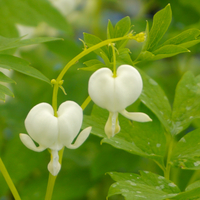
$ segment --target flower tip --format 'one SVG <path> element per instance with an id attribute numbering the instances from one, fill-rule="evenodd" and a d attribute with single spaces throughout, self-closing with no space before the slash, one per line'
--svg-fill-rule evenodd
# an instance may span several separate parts
<path id="1" fill-rule="evenodd" d="M 92 127 L 90 127 L 92 126 L 88 127 L 81 131 L 76 140 L 74 143 L 75 144 L 72 144 L 66 145 L 66 147 L 71 149 L 75 149 L 82 145 L 88 137 L 90 134 Z"/>
<path id="2" fill-rule="evenodd" d="M 31 138 L 26 134 L 20 133 L 19 135 L 20 139 L 25 146 L 30 149 L 34 151 L 39 152 L 43 151 L 45 148 L 41 146 L 37 147 Z"/>
<path id="3" fill-rule="evenodd" d="M 110 112 L 109 115 L 108 119 L 104 128 L 104 130 L 108 138 L 110 138 L 114 136 L 116 134 L 120 132 L 120 128 L 118 118 L 118 114 L 117 112 L 115 113 Z"/>
<path id="4" fill-rule="evenodd" d="M 50 164 L 49 162 L 47 169 L 48 167 L 48 171 L 54 176 L 57 176 L 61 168 L 61 166 L 59 162 L 56 163 L 56 165 L 50 161 Z"/>
<path id="5" fill-rule="evenodd" d="M 59 158 L 58 151 L 56 150 L 51 150 L 51 159 L 47 167 L 49 171 L 53 176 L 57 176 L 57 175 L 59 172 L 61 168 L 61 164 L 59 162 Z"/>

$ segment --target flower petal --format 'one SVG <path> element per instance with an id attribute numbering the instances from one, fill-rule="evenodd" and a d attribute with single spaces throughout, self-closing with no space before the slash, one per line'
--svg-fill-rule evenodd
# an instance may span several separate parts
<path id="1" fill-rule="evenodd" d="M 115 94 L 116 102 L 117 106 L 118 106 L 116 111 L 118 111 L 118 112 L 124 109 L 128 106 L 130 105 L 138 99 L 142 91 L 143 85 L 142 79 L 140 73 L 133 67 L 129 65 L 121 65 L 117 70 L 117 76 L 115 79 Z"/>
<path id="2" fill-rule="evenodd" d="M 74 144 L 67 145 L 66 147 L 71 149 L 75 149 L 82 145 L 83 143 L 88 137 L 91 131 L 92 127 L 88 127 L 86 128 L 80 132 L 80 133 L 77 138 Z"/>
<path id="3" fill-rule="evenodd" d="M 26 134 L 21 133 L 20 136 L 20 138 L 23 144 L 28 148 L 34 151 L 39 152 L 40 152 L 46 149 L 45 147 L 39 146 L 37 147 L 33 141 L 30 137 L 31 136 L 29 136 Z"/>
<path id="4" fill-rule="evenodd" d="M 83 116 L 83 112 L 81 107 L 76 103 L 72 101 L 67 101 L 63 103 L 62 103 L 59 108 L 57 114 L 58 112 L 58 119 L 59 135 L 59 139 L 58 137 L 59 142 L 65 146 L 70 146 L 73 141 L 78 134 L 82 125 Z"/>
<path id="5" fill-rule="evenodd" d="M 56 117 L 54 116 L 54 112 L 52 106 L 46 103 L 40 103 L 32 108 L 28 114 L 25 120 L 25 126 L 28 133 L 37 143 L 47 148 L 51 146 L 57 140 L 58 134 L 58 121 Z"/>
<path id="6" fill-rule="evenodd" d="M 88 91 L 89 95 L 94 102 L 99 106 L 108 110 L 115 110 L 114 87 L 114 80 L 112 71 L 108 68 L 102 68 L 93 73 L 89 80 L 88 87 Z"/>
<path id="7" fill-rule="evenodd" d="M 56 176 L 59 172 L 61 168 L 61 164 L 59 162 L 59 158 L 58 151 L 56 150 L 51 150 L 51 159 L 48 165 L 48 169 L 50 173 L 54 176 Z"/>
<path id="8" fill-rule="evenodd" d="M 118 118 L 118 114 L 116 111 L 115 113 L 109 112 L 109 116 L 104 129 L 106 134 L 108 137 L 108 138 L 112 137 L 120 131 L 120 128 Z"/>
<path id="9" fill-rule="evenodd" d="M 125 109 L 120 112 L 120 113 L 127 118 L 134 121 L 141 122 L 148 122 L 153 120 L 146 114 L 141 112 L 127 112 Z"/>
<path id="10" fill-rule="evenodd" d="M 143 83 L 142 84 L 142 79 L 138 71 L 133 67 L 129 65 L 122 65 L 118 67 L 117 72 L 117 76 L 113 78 L 113 74 L 111 70 L 107 68 L 102 68 L 93 73 L 89 80 L 88 89 L 89 94 L 92 100 L 99 106 L 108 110 L 112 112 L 118 112 L 124 109 L 128 106 L 135 102 L 140 95 L 142 91 Z"/>

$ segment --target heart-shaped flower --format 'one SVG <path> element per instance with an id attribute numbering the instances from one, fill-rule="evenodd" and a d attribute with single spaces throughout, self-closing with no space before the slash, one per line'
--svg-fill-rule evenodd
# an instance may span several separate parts
<path id="1" fill-rule="evenodd" d="M 116 72 L 116 76 L 114 76 L 112 71 L 107 68 L 102 68 L 93 73 L 89 80 L 88 91 L 91 98 L 97 105 L 109 111 L 109 117 L 105 126 L 105 132 L 109 138 L 110 137 L 113 136 L 120 131 L 120 128 L 118 120 L 118 113 L 120 113 L 127 118 L 136 121 L 141 122 L 145 122 L 152 121 L 149 116 L 144 113 L 138 112 L 128 112 L 124 109 L 130 105 L 137 100 L 140 95 L 142 91 L 143 85 L 142 79 L 138 71 L 133 67 L 129 65 L 122 65 L 118 67 Z"/>
<path id="2" fill-rule="evenodd" d="M 62 103 L 59 108 L 57 112 L 58 117 L 54 117 L 54 111 L 51 105 L 46 103 L 41 103 L 33 107 L 28 114 L 25 120 L 25 126 L 27 131 L 29 135 L 20 133 L 20 138 L 24 145 L 31 150 L 39 152 L 44 150 L 48 147 L 51 151 L 51 160 L 48 165 L 48 169 L 52 175 L 56 176 L 60 170 L 61 166 L 59 162 L 59 158 L 58 151 L 62 149 L 65 145 L 68 148 L 73 149 L 77 148 L 86 140 L 90 133 L 91 127 L 85 129 L 78 135 L 82 125 L 83 116 L 83 112 L 81 107 L 76 103 L 72 101 L 67 101 Z M 39 144 L 38 148 L 33 141 L 33 140 Z M 73 142 L 77 135 L 78 136 L 74 143 Z"/>

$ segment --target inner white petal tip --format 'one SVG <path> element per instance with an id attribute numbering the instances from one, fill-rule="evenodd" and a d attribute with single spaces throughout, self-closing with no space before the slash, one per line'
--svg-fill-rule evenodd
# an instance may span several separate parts
<path id="1" fill-rule="evenodd" d="M 20 139 L 25 146 L 30 149 L 34 151 L 39 152 L 43 151 L 43 150 L 47 148 L 40 146 L 37 147 L 29 135 L 21 133 L 19 134 L 20 138 Z"/>
<path id="2" fill-rule="evenodd" d="M 48 165 L 48 170 L 53 176 L 57 176 L 61 168 L 61 166 L 59 162 L 57 163 L 55 164 L 57 165 L 54 164 L 50 161 Z"/>
<path id="3" fill-rule="evenodd" d="M 51 160 L 48 165 L 48 167 L 47 167 L 49 171 L 53 176 L 57 176 L 57 175 L 59 172 L 61 168 L 61 164 L 59 162 L 59 158 L 58 151 L 56 150 L 51 150 Z"/>
<path id="4" fill-rule="evenodd" d="M 108 137 L 108 138 L 112 137 L 116 134 L 120 132 L 120 128 L 118 118 L 118 114 L 116 111 L 115 113 L 111 112 L 110 111 L 109 116 L 104 129 L 105 132 Z"/>
<path id="5" fill-rule="evenodd" d="M 120 112 L 122 115 L 131 120 L 139 122 L 149 122 L 153 120 L 146 114 L 141 112 L 128 112 L 125 110 L 124 110 Z"/>
<path id="6" fill-rule="evenodd" d="M 88 137 L 90 134 L 92 127 L 90 127 L 92 126 L 88 127 L 81 131 L 76 140 L 74 143 L 75 144 L 70 144 L 65 147 L 72 149 L 75 149 L 82 145 Z"/>

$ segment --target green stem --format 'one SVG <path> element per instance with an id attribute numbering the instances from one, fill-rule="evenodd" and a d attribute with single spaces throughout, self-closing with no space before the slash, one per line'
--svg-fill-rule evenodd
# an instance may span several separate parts
<path id="1" fill-rule="evenodd" d="M 57 100 L 58 88 L 59 88 L 58 84 L 54 84 L 53 93 L 52 101 L 52 105 L 54 112 L 54 116 L 58 117 L 57 116 Z"/>
<path id="2" fill-rule="evenodd" d="M 51 200 L 52 198 L 53 191 L 55 183 L 57 176 L 53 176 L 50 172 L 49 174 L 49 176 L 48 183 L 46 193 L 45 200 Z M 59 152 L 59 160 L 60 164 L 62 163 L 62 159 L 64 150 L 64 146 Z"/>
<path id="3" fill-rule="evenodd" d="M 5 166 L 1 158 L 0 159 L 0 170 L 6 181 L 15 199 L 16 200 L 21 200 L 21 199 L 15 186 L 13 182 L 12 181 L 11 177 L 9 176 L 8 171 L 7 171 Z"/>
<path id="4" fill-rule="evenodd" d="M 84 110 L 90 102 L 91 101 L 91 97 L 89 96 L 88 96 L 81 106 L 82 109 Z"/>
<path id="5" fill-rule="evenodd" d="M 113 56 L 113 77 L 116 77 L 116 56 L 114 44 L 113 43 L 111 44 Z"/>
<path id="6" fill-rule="evenodd" d="M 164 174 L 165 178 L 169 180 L 170 179 L 170 175 L 171 163 L 170 165 L 171 156 L 173 148 L 174 142 L 174 138 L 171 136 L 170 135 L 169 141 L 169 145 L 167 158 L 166 165 L 166 169 Z"/>
<path id="7" fill-rule="evenodd" d="M 87 49 L 86 49 L 79 54 L 70 61 L 68 63 L 63 69 L 57 78 L 57 82 L 59 82 L 63 77 L 69 68 L 73 65 L 79 60 L 86 55 L 93 51 L 111 43 L 122 40 L 129 39 L 136 39 L 136 41 L 138 37 L 137 35 L 133 36 L 131 35 L 133 34 L 129 34 L 127 35 L 122 37 L 110 39 L 105 40 Z"/>

